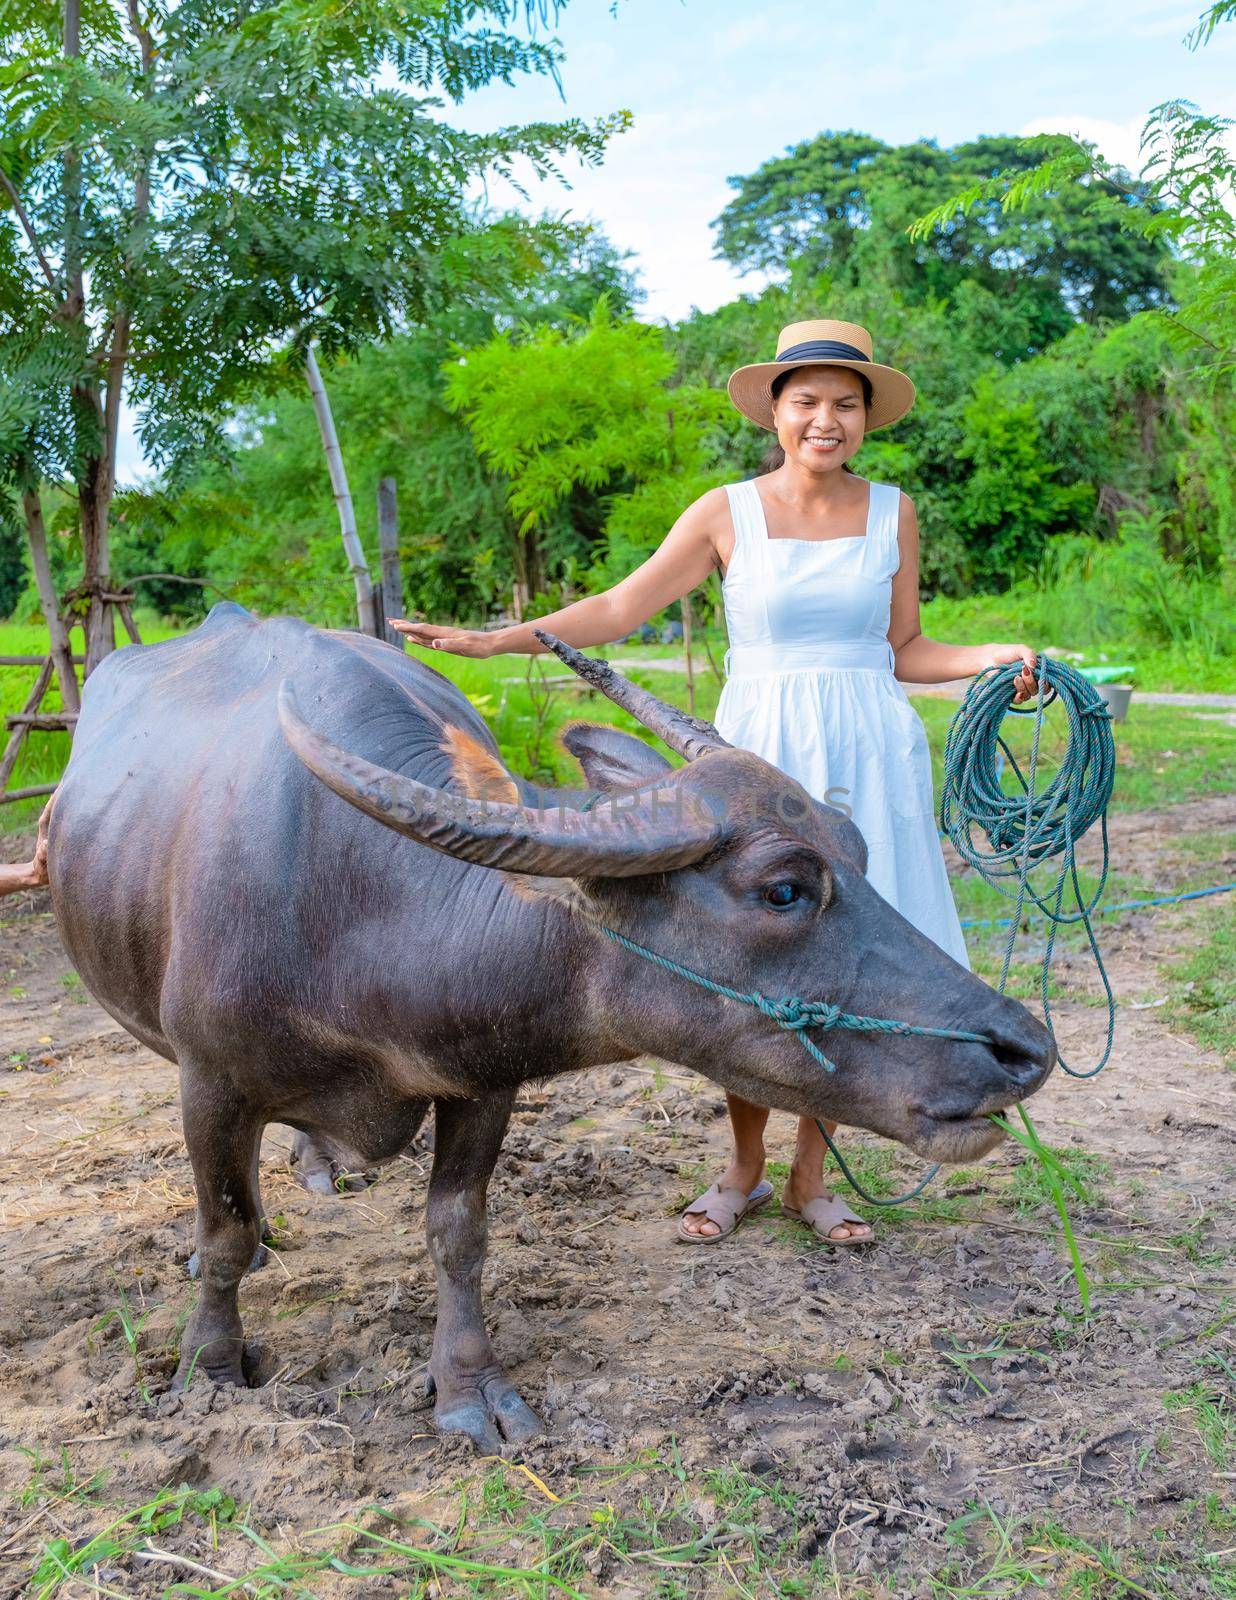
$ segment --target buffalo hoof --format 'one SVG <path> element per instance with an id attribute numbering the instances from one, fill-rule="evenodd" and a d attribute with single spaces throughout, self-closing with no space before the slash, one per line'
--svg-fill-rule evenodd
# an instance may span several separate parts
<path id="1" fill-rule="evenodd" d="M 256 1249 L 245 1272 L 251 1273 L 259 1270 L 266 1265 L 269 1259 L 269 1253 L 264 1244 L 260 1243 Z M 195 1249 L 191 1254 L 186 1265 L 187 1274 L 191 1280 L 197 1280 L 200 1270 L 199 1252 Z"/>
<path id="2" fill-rule="evenodd" d="M 444 1434 L 457 1433 L 466 1435 L 481 1452 L 488 1454 L 501 1454 L 504 1445 L 519 1445 L 544 1432 L 544 1423 L 524 1401 L 502 1373 L 473 1382 L 466 1382 L 453 1389 L 449 1397 L 438 1391 L 432 1376 L 427 1379 L 430 1394 L 438 1393 L 433 1418 L 437 1431 Z"/>
<path id="3" fill-rule="evenodd" d="M 185 1390 L 197 1381 L 247 1388 L 261 1354 L 255 1342 L 219 1340 L 212 1349 L 199 1347 L 196 1351 L 184 1350 L 170 1387 L 173 1392 Z"/>
<path id="4" fill-rule="evenodd" d="M 326 1148 L 306 1135 L 300 1133 L 293 1143 L 292 1162 L 298 1182 L 309 1191 L 323 1195 L 332 1196 L 363 1191 L 370 1185 L 364 1174 L 352 1172 L 335 1160 Z"/>

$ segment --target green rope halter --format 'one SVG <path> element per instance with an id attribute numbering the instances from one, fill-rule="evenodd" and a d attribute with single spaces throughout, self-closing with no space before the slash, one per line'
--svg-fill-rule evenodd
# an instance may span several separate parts
<path id="1" fill-rule="evenodd" d="M 794 996 L 772 999 L 756 991 L 744 992 L 715 981 L 641 945 L 597 921 L 599 931 L 636 955 L 713 993 L 757 1009 L 783 1029 L 794 1032 L 808 1053 L 829 1073 L 836 1073 L 836 1066 L 808 1036 L 807 1030 L 813 1028 L 894 1035 L 931 1037 L 964 1042 L 992 1043 L 988 1036 L 964 1030 L 954 1030 L 915 1025 L 902 1021 L 851 1014 L 828 1002 L 808 1001 Z M 912 1189 L 892 1198 L 873 1196 L 856 1178 L 833 1139 L 818 1119 L 813 1119 L 846 1180 L 864 1200 L 875 1206 L 901 1205 L 919 1195 L 940 1169 L 934 1163 Z"/>
<path id="2" fill-rule="evenodd" d="M 598 923 L 598 930 L 627 949 L 660 967 L 713 993 L 757 1009 L 781 1028 L 795 1033 L 808 1052 L 828 1073 L 836 1073 L 836 1066 L 807 1035 L 807 1029 L 833 1030 L 930 1037 L 967 1042 L 990 1043 L 988 1036 L 972 1032 L 914 1025 L 902 1021 L 851 1014 L 828 1002 L 808 1001 L 794 996 L 772 999 L 756 991 L 744 992 L 715 981 L 639 944 L 605 925 Z"/>

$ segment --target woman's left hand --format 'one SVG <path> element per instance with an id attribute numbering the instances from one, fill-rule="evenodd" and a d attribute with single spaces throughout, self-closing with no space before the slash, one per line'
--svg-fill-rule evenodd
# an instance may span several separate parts
<path id="1" fill-rule="evenodd" d="M 1015 679 L 1013 705 L 1038 696 L 1038 682 L 1035 674 L 1037 666 L 1037 652 L 1022 644 L 997 644 L 992 647 L 988 666 L 1001 666 L 1021 663 L 1023 669 Z"/>

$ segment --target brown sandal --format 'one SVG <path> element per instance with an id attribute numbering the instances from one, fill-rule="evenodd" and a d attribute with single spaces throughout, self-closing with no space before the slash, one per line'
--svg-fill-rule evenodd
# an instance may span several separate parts
<path id="1" fill-rule="evenodd" d="M 766 1205 L 773 1195 L 773 1187 L 767 1179 L 763 1179 L 749 1195 L 736 1188 L 722 1189 L 715 1183 L 681 1213 L 678 1225 L 679 1241 L 695 1244 L 713 1244 L 731 1235 L 744 1218 Z M 701 1214 L 718 1225 L 720 1231 L 712 1235 L 698 1234 L 685 1229 L 684 1220 L 687 1216 Z"/>
<path id="2" fill-rule="evenodd" d="M 782 1213 L 789 1218 L 807 1223 L 825 1244 L 844 1247 L 870 1244 L 874 1242 L 874 1232 L 870 1231 L 865 1236 L 831 1237 L 831 1229 L 841 1224 L 854 1223 L 870 1227 L 868 1220 L 853 1213 L 837 1195 L 818 1196 L 806 1204 L 801 1211 L 795 1210 L 782 1203 Z"/>

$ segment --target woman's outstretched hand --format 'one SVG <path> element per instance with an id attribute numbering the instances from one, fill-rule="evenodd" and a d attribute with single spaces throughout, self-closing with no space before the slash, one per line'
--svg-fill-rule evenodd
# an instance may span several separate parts
<path id="1" fill-rule="evenodd" d="M 1023 669 L 1015 679 L 1013 705 L 1038 696 L 1038 683 L 1035 674 L 1037 666 L 1037 653 L 1024 644 L 997 644 L 992 647 L 988 666 L 1014 665 L 1020 662 Z"/>
<path id="2" fill-rule="evenodd" d="M 388 623 L 399 633 L 422 647 L 441 650 L 468 657 L 487 659 L 498 652 L 496 633 L 476 630 L 387 618 Z"/>

